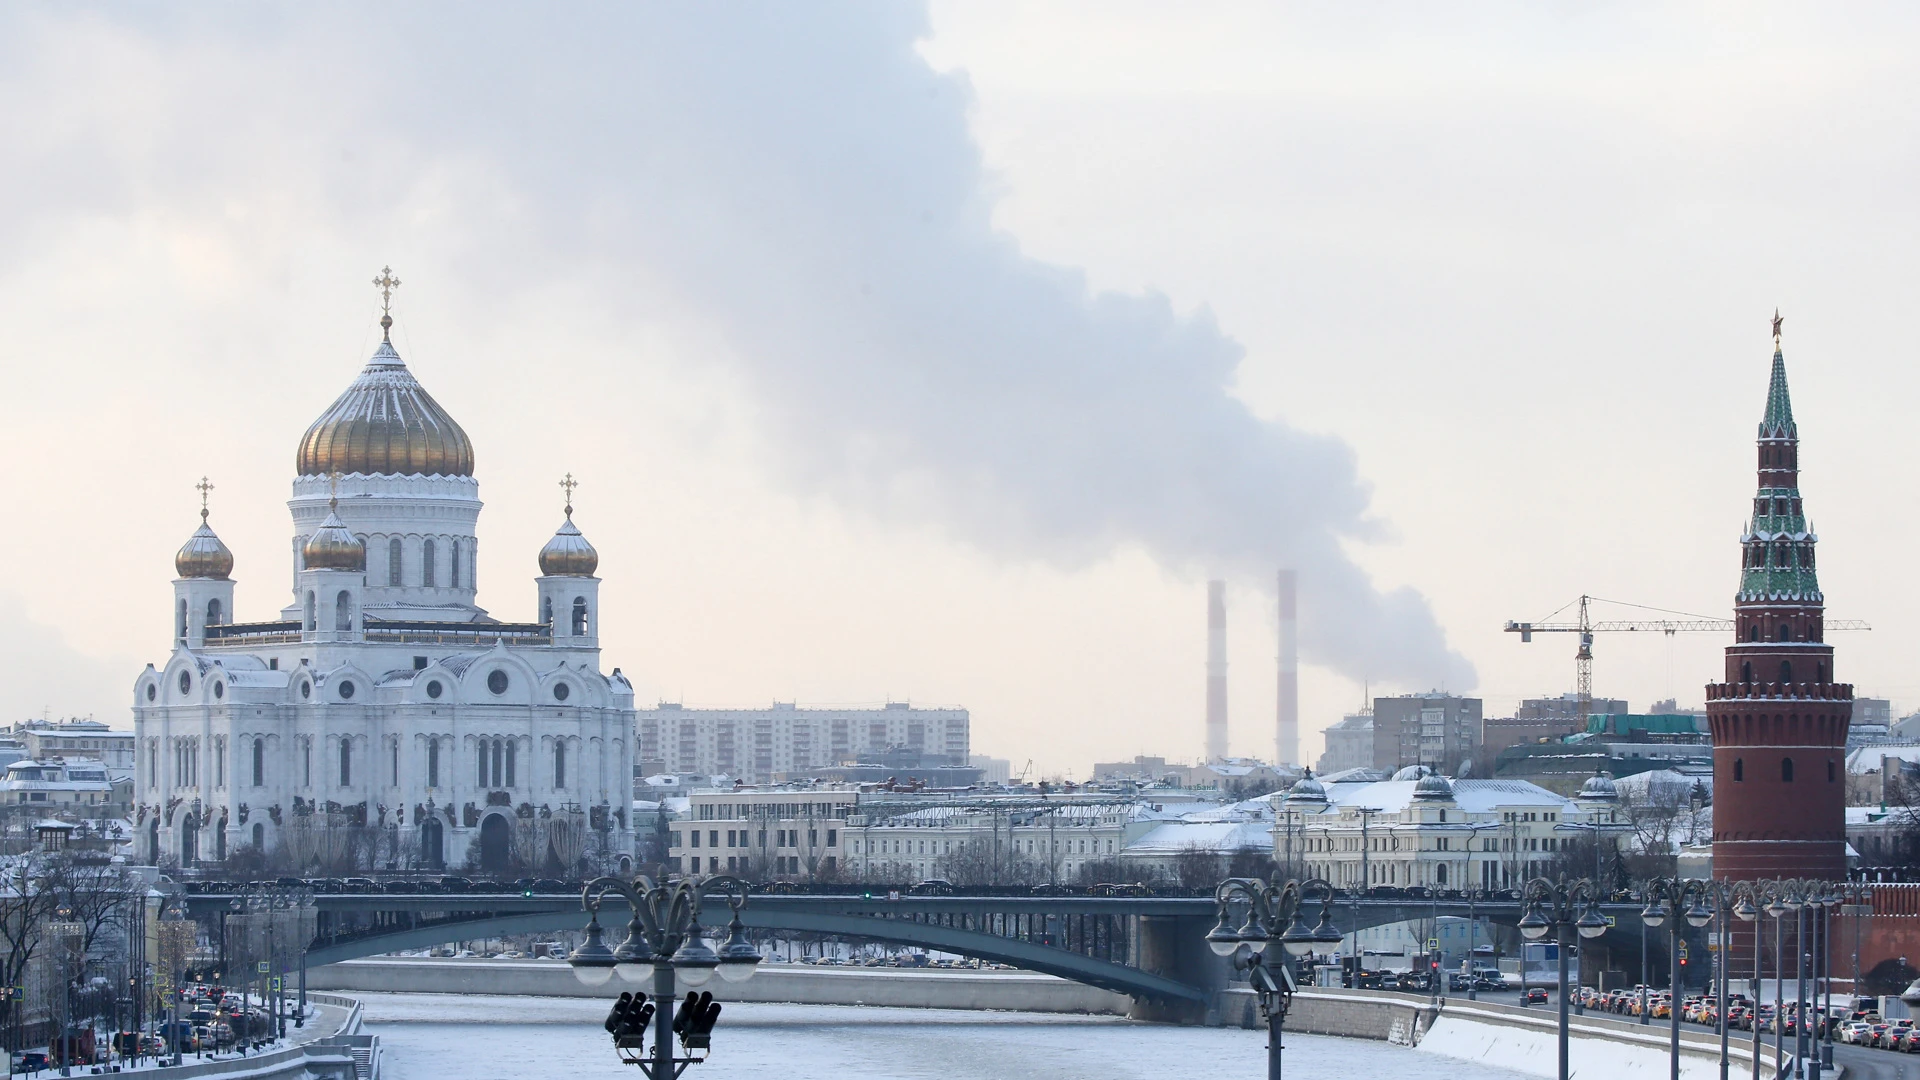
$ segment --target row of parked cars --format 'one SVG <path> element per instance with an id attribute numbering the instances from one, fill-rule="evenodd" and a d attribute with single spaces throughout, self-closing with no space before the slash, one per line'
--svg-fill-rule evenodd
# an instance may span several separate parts
<path id="1" fill-rule="evenodd" d="M 376 879 L 367 877 L 313 878 L 282 877 L 268 881 L 235 882 L 227 881 L 188 881 L 182 887 L 187 894 L 213 894 L 244 893 L 276 888 L 302 888 L 317 894 L 380 894 L 401 895 L 424 894 L 578 894 L 585 883 L 549 878 L 523 878 L 512 881 L 473 879 L 457 876 L 441 876 L 436 878 L 396 878 Z"/>

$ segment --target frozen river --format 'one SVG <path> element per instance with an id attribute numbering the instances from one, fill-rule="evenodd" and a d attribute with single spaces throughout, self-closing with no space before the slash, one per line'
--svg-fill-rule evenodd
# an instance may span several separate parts
<path id="1" fill-rule="evenodd" d="M 895 1078 L 1081 1080 L 1175 1080 L 1186 1077 L 1253 1078 L 1265 1076 L 1265 1035 L 1256 1031 L 1150 1025 L 1099 1017 L 847 1007 L 748 1004 L 727 1006 L 715 1031 L 713 1057 L 688 1071 L 689 1080 L 802 1080 L 891 1080 Z M 368 1030 L 382 1037 L 388 1080 L 633 1080 L 639 1070 L 619 1064 L 602 1024 L 608 1004 L 584 999 L 434 995 L 356 994 L 364 1003 Z M 1295 1035 L 1285 1041 L 1289 1077 L 1369 1080 L 1445 1076 L 1452 1080 L 1518 1080 L 1520 1073 L 1434 1057 L 1385 1043 Z"/>

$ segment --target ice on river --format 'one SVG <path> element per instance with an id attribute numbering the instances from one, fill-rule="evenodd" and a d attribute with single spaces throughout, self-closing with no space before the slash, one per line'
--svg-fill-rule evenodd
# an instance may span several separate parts
<path id="1" fill-rule="evenodd" d="M 726 1006 L 714 1035 L 713 1057 L 688 1071 L 688 1080 L 891 1080 L 895 1078 L 954 1080 L 1168 1080 L 1265 1076 L 1265 1035 L 1258 1031 L 1143 1024 L 1107 1017 L 855 1007 L 741 1004 Z M 601 1025 L 610 1003 L 585 999 L 361 993 L 368 1029 L 382 1037 L 388 1080 L 637 1080 L 639 1070 L 620 1064 Z M 1288 1080 L 1391 1080 L 1445 1076 L 1451 1080 L 1516 1080 L 1524 1074 L 1485 1065 L 1442 1059 L 1385 1043 L 1289 1034 L 1284 1055 Z"/>

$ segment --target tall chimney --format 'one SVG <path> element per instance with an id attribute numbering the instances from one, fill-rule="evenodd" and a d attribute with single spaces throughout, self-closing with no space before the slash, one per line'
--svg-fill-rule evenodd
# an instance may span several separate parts
<path id="1" fill-rule="evenodd" d="M 1211 579 L 1208 583 L 1208 641 L 1206 715 L 1206 756 L 1209 761 L 1221 760 L 1227 756 L 1228 736 L 1225 581 Z"/>
<path id="2" fill-rule="evenodd" d="M 1275 764 L 1299 764 L 1297 620 L 1296 603 L 1297 575 L 1294 570 L 1283 569 L 1278 572 L 1278 686 Z"/>

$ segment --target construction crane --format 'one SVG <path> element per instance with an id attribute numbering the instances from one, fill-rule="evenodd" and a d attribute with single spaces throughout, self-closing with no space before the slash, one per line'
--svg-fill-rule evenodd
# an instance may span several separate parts
<path id="1" fill-rule="evenodd" d="M 1731 632 L 1736 625 L 1732 621 L 1582 595 L 1577 601 L 1564 606 L 1547 617 L 1547 621 L 1525 623 L 1508 621 L 1504 631 L 1521 634 L 1521 642 L 1530 642 L 1534 633 L 1576 633 L 1580 635 L 1576 656 L 1576 697 L 1580 722 L 1584 723 L 1592 702 L 1593 634 L 1600 632 L 1658 631 L 1670 636 L 1679 632 Z M 1680 618 L 1653 618 L 1593 621 L 1590 616 L 1590 603 L 1612 604 Z M 1871 630 L 1865 621 L 1825 619 L 1822 626 L 1827 630 Z M 1549 620 L 1577 604 L 1579 617 L 1574 622 L 1554 622 Z"/>

